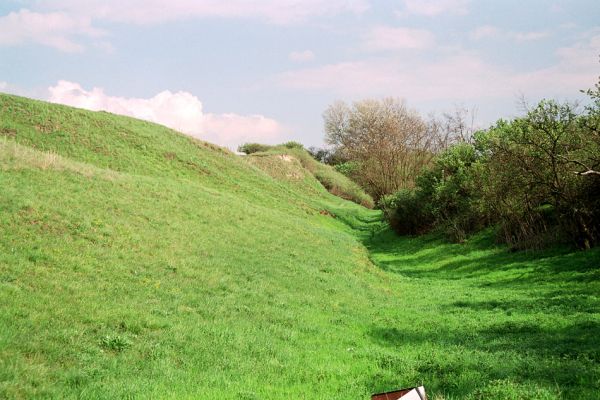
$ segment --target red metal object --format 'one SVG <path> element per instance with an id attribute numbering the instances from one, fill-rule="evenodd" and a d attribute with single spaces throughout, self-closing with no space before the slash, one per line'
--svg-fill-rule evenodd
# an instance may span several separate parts
<path id="1" fill-rule="evenodd" d="M 406 389 L 401 389 L 393 391 L 381 393 L 374 394 L 371 396 L 371 400 L 397 400 L 402 396 L 406 394 L 415 388 L 404 388 Z M 425 395 L 425 400 L 427 399 Z"/>

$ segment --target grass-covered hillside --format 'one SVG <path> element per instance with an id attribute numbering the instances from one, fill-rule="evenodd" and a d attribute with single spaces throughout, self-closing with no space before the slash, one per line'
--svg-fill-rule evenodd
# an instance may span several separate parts
<path id="1" fill-rule="evenodd" d="M 323 187 L 333 194 L 361 205 L 368 208 L 374 208 L 374 200 L 356 183 L 330 166 L 317 161 L 303 148 L 280 146 L 272 147 L 265 151 L 250 154 L 248 160 L 272 176 L 277 179 L 294 182 L 294 187 L 303 186 L 303 190 L 314 192 L 314 190 L 321 191 Z"/>
<path id="2" fill-rule="evenodd" d="M 381 214 L 330 194 L 298 158 L 241 157 L 154 124 L 106 113 L 96 113 L 0 94 L 0 398 L 279 399 L 369 399 L 369 393 L 424 383 L 432 399 L 593 399 L 600 390 L 600 312 L 600 251 L 578 252 L 563 248 L 541 253 L 509 253 L 482 235 L 462 245 L 448 244 L 431 237 L 415 239 L 395 237 L 380 220 Z"/>

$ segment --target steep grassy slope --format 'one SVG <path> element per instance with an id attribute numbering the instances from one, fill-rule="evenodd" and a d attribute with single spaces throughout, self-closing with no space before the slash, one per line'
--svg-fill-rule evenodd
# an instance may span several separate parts
<path id="1" fill-rule="evenodd" d="M 94 113 L 0 94 L 0 266 L 0 398 L 115 398 L 366 399 L 371 392 L 424 382 L 434 399 L 473 398 L 592 399 L 600 389 L 599 346 L 600 307 L 598 273 L 600 251 L 573 253 L 565 249 L 539 254 L 510 254 L 479 237 L 466 245 L 449 245 L 433 239 L 396 238 L 379 222 L 380 214 L 328 194 L 299 163 L 283 161 L 291 168 L 275 179 L 245 159 L 153 124 L 103 113 Z M 289 172 L 302 179 L 286 179 Z"/>
<path id="2" fill-rule="evenodd" d="M 290 180 L 296 183 L 306 183 L 303 176 L 299 175 L 296 171 L 301 170 L 308 173 L 312 179 L 312 177 L 316 178 L 319 183 L 318 187 L 324 186 L 330 193 L 370 208 L 374 208 L 374 201 L 360 186 L 344 175 L 336 171 L 333 167 L 321 163 L 315 160 L 306 150 L 297 148 L 288 148 L 282 145 L 273 147 L 267 151 L 254 153 L 248 156 L 248 160 L 252 163 L 278 179 Z"/>
<path id="3" fill-rule="evenodd" d="M 364 209 L 333 196 L 317 186 L 309 194 L 290 182 L 276 180 L 237 156 L 155 125 L 103 113 L 94 113 L 3 95 L 1 99 L 0 184 L 0 262 L 1 274 L 0 393 L 6 397 L 28 398 L 32 396 L 106 398 L 128 395 L 146 397 L 232 397 L 261 398 L 293 393 L 324 398 L 335 393 L 366 394 L 370 388 L 362 383 L 347 385 L 369 365 L 352 363 L 348 349 L 356 339 L 382 283 L 380 272 L 368 261 L 366 251 L 343 223 L 319 212 L 326 208 L 334 213 L 370 216 Z"/>

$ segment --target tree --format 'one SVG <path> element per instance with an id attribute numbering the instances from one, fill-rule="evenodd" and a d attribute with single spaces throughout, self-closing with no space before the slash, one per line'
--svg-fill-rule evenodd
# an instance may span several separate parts
<path id="1" fill-rule="evenodd" d="M 341 164 L 347 161 L 339 152 L 334 149 L 322 148 L 312 146 L 307 150 L 314 159 L 322 163 L 334 166 Z"/>
<path id="2" fill-rule="evenodd" d="M 451 112 L 445 112 L 439 117 L 434 114 L 430 115 L 428 119 L 428 129 L 431 136 L 434 140 L 434 150 L 437 152 L 442 152 L 454 143 L 471 143 L 473 140 L 473 136 L 476 130 L 475 126 L 476 108 L 470 109 L 458 106 Z"/>
<path id="3" fill-rule="evenodd" d="M 404 102 L 391 98 L 380 100 L 366 100 L 355 102 L 350 106 L 343 102 L 335 102 L 323 114 L 327 142 L 345 158 L 358 164 L 353 177 L 360 184 L 377 200 L 383 196 L 413 185 L 414 178 L 431 159 L 434 141 L 424 120 L 414 111 L 407 108 Z"/>
<path id="4" fill-rule="evenodd" d="M 488 197 L 488 202 L 494 209 L 495 214 L 500 216 L 508 242 L 525 242 L 527 238 L 541 237 L 553 227 L 560 226 L 560 232 L 567 232 L 580 247 L 589 248 L 599 240 L 600 206 L 598 199 L 600 182 L 597 170 L 600 151 L 597 139 L 597 121 L 594 108 L 590 107 L 584 114 L 580 114 L 573 105 L 557 103 L 553 101 L 542 101 L 524 117 L 516 119 L 511 122 L 500 121 L 482 137 L 481 145 L 489 154 L 488 162 L 489 176 L 486 193 Z"/>

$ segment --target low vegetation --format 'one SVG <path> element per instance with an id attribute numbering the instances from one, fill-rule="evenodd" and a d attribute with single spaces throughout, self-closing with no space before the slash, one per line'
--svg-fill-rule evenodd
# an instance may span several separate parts
<path id="1" fill-rule="evenodd" d="M 256 143 L 246 143 L 239 146 L 238 149 L 239 152 L 247 154 L 247 155 L 259 152 L 263 152 L 269 150 L 272 146 L 264 144 Z"/>

